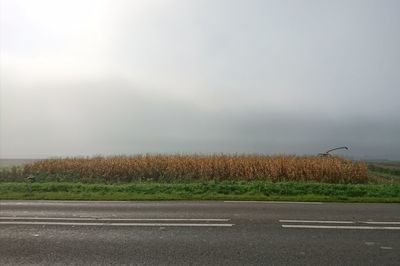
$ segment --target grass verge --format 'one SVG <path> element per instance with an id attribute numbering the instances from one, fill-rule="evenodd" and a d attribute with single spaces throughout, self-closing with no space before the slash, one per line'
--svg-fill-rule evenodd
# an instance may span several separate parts
<path id="1" fill-rule="evenodd" d="M 22 182 L 0 182 L 0 199 L 41 199 L 64 200 L 268 200 L 291 201 L 358 202 L 395 202 L 400 203 L 400 183 L 384 184 L 337 184 L 306 182 L 277 182 L 255 181 L 251 182 L 233 181 L 211 181 L 207 182 L 173 183 L 138 182 L 125 184 L 101 184 L 67 183 L 50 182 L 29 184 Z"/>

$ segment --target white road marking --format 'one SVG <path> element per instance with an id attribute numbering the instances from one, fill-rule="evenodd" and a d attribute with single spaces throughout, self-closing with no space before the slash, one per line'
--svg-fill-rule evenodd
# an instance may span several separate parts
<path id="1" fill-rule="evenodd" d="M 320 202 L 299 202 L 281 201 L 237 201 L 231 200 L 233 201 L 224 201 L 224 203 L 258 203 L 275 204 L 319 204 L 317 205 L 322 204 L 324 203 Z"/>
<path id="2" fill-rule="evenodd" d="M 358 223 L 365 224 L 387 225 L 400 225 L 400 222 L 398 221 L 352 221 L 348 221 L 328 220 L 287 220 L 283 219 L 285 220 L 279 220 L 279 222 L 284 223 L 318 223 L 337 224 L 354 224 Z"/>
<path id="3" fill-rule="evenodd" d="M 196 221 L 201 222 L 199 221 L 206 222 L 225 222 L 230 221 L 230 219 L 210 218 L 115 218 L 93 217 L 77 217 L 73 218 L 69 217 L 62 218 L 64 217 L 26 217 L 28 216 L 20 217 L 15 217 L 9 216 L 11 217 L 0 217 L 0 220 L 61 220 L 70 221 L 68 220 L 77 221 L 132 221 Z"/>
<path id="4" fill-rule="evenodd" d="M 359 223 L 370 224 L 381 224 L 396 225 L 400 225 L 400 222 L 396 221 L 397 222 L 387 221 L 386 222 L 378 221 L 380 222 L 376 221 L 362 221 Z"/>
<path id="5" fill-rule="evenodd" d="M 164 227 L 219 227 L 231 227 L 235 224 L 218 224 L 196 223 L 86 223 L 80 222 L 82 223 L 70 222 L 14 222 L 8 222 L 0 221 L 0 224 L 7 225 L 57 225 L 80 226 L 135 226 Z"/>
<path id="6" fill-rule="evenodd" d="M 382 246 L 379 248 L 387 250 L 392 250 L 393 248 L 392 247 Z"/>
<path id="7" fill-rule="evenodd" d="M 349 229 L 368 230 L 400 230 L 400 227 L 386 227 L 366 226 L 335 226 L 315 225 L 282 225 L 283 228 L 296 228 L 315 229 Z"/>
<path id="8" fill-rule="evenodd" d="M 321 223 L 338 224 L 352 224 L 355 222 L 351 221 L 338 221 L 316 220 L 279 220 L 279 222 L 284 223 Z"/>

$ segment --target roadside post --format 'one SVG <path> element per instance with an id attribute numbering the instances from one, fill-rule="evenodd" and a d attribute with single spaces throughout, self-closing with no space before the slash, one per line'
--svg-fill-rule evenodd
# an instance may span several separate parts
<path id="1" fill-rule="evenodd" d="M 28 192 L 31 193 L 32 193 L 32 184 L 35 180 L 35 177 L 31 175 L 30 175 L 26 178 L 28 182 Z"/>

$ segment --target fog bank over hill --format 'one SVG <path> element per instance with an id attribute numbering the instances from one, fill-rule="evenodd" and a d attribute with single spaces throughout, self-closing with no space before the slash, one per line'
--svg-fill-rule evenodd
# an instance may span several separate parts
<path id="1" fill-rule="evenodd" d="M 250 1 L 59 1 L 1 1 L 0 61 L 0 158 L 46 158 L 56 156 L 72 156 L 156 153 L 206 153 L 316 154 L 337 146 L 349 145 L 350 151 L 337 153 L 356 158 L 377 159 L 400 159 L 400 49 L 400 1 Z"/>

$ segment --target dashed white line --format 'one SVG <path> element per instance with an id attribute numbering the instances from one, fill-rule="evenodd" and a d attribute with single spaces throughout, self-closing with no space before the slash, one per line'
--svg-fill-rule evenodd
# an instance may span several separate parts
<path id="1" fill-rule="evenodd" d="M 332 221 L 326 220 L 279 220 L 279 222 L 284 223 L 320 223 L 337 224 L 352 224 L 355 222 L 351 221 L 338 221 L 330 220 Z"/>
<path id="2" fill-rule="evenodd" d="M 321 202 L 299 202 L 281 201 L 237 201 L 231 200 L 233 201 L 224 201 L 224 203 L 256 203 L 273 204 L 309 204 L 313 205 L 318 204 L 316 205 L 324 204 Z"/>
<path id="3" fill-rule="evenodd" d="M 387 222 L 379 221 L 380 222 L 376 221 L 362 221 L 359 223 L 370 224 L 381 224 L 386 225 L 384 224 L 393 225 L 400 225 L 400 222 L 396 221 L 385 221 Z"/>
<path id="4" fill-rule="evenodd" d="M 315 229 L 349 229 L 368 230 L 400 230 L 400 227 L 387 227 L 367 226 L 336 226 L 316 225 L 282 225 L 283 228 L 296 228 Z"/>

